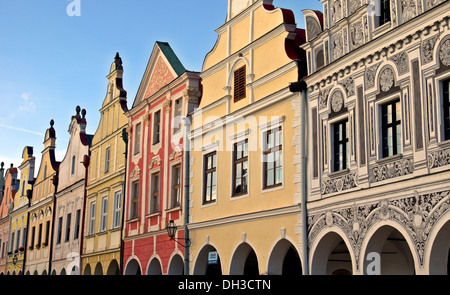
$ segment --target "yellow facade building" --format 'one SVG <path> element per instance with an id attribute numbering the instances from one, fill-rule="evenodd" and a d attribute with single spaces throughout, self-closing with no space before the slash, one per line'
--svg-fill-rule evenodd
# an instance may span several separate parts
<path id="1" fill-rule="evenodd" d="M 13 255 L 9 255 L 6 268 L 6 272 L 13 275 L 16 274 L 22 274 L 24 270 L 25 250 L 27 236 L 28 222 L 28 212 L 34 179 L 35 158 L 33 155 L 33 147 L 26 146 L 23 151 L 22 156 L 23 161 L 19 167 L 20 173 L 20 183 L 19 188 L 14 198 L 14 204 L 10 216 L 10 228 L 9 251 Z"/>
<path id="2" fill-rule="evenodd" d="M 121 237 L 122 226 L 123 190 L 126 164 L 125 157 L 126 146 L 122 136 L 123 131 L 127 126 L 128 122 L 121 105 L 126 102 L 126 93 L 122 87 L 123 66 L 119 54 L 117 54 L 108 74 L 108 91 L 100 110 L 101 116 L 98 128 L 92 140 L 87 186 L 86 217 L 82 255 L 82 275 L 115 275 L 120 273 L 121 258 L 120 254 L 122 235 Z"/>
<path id="3" fill-rule="evenodd" d="M 205 58 L 201 75 L 203 88 L 202 98 L 199 107 L 192 116 L 191 135 L 191 145 L 190 190 L 191 194 L 189 227 L 192 244 L 190 256 L 190 273 L 195 274 L 302 274 L 302 252 L 300 230 L 301 223 L 300 196 L 300 180 L 294 177 L 299 168 L 299 159 L 296 155 L 297 135 L 293 128 L 299 124 L 293 112 L 294 95 L 288 89 L 291 82 L 297 81 L 302 72 L 301 62 L 305 54 L 298 47 L 304 40 L 304 31 L 297 29 L 292 11 L 273 7 L 272 1 L 252 0 L 229 0 L 226 22 L 216 30 L 219 36 L 215 46 Z"/>
<path id="4" fill-rule="evenodd" d="M 56 133 L 53 127 L 54 121 L 50 122 L 50 128 L 46 130 L 44 141 L 44 148 L 39 168 L 33 188 L 32 198 L 29 209 L 29 219 L 27 244 L 25 249 L 27 253 L 25 267 L 25 274 L 40 275 L 45 275 L 49 273 L 50 265 L 50 257 L 51 253 L 50 246 L 53 221 L 55 186 L 57 183 L 57 172 L 59 168 L 59 162 L 57 162 L 55 157 L 56 137 Z"/>

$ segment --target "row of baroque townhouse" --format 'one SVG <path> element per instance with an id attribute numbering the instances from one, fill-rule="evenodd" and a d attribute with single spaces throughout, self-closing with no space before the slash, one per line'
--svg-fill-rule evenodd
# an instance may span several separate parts
<path id="1" fill-rule="evenodd" d="M 205 58 L 201 73 L 187 71 L 168 43 L 156 41 L 131 109 L 127 105 L 127 93 L 123 88 L 123 65 L 118 53 L 109 69 L 107 93 L 100 110 L 101 118 L 95 135 L 86 134 L 86 111 L 78 107 L 69 125 L 70 140 L 64 159 L 59 163 L 55 158 L 56 137 L 53 119 L 45 135 L 40 167 L 35 179 L 33 148 L 25 146 L 19 168 L 0 169 L 0 274 L 11 274 L 154 275 L 167 274 L 222 275 L 285 274 L 449 274 L 450 236 L 449 134 L 450 126 L 450 62 L 449 1 L 427 0 L 383 0 L 372 2 L 361 0 L 322 0 L 323 11 L 303 10 L 306 30 L 298 29 L 292 11 L 275 7 L 270 0 L 228 0 L 227 21 L 217 29 L 218 41 Z"/>

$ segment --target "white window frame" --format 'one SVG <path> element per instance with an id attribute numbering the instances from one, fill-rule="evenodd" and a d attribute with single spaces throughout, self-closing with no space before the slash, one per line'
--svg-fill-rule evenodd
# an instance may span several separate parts
<path id="1" fill-rule="evenodd" d="M 89 222 L 89 235 L 93 235 L 95 232 L 95 217 L 96 205 L 96 201 L 94 201 L 90 203 Z"/>
<path id="2" fill-rule="evenodd" d="M 121 205 L 122 199 L 122 191 L 117 191 L 114 193 L 114 197 L 113 220 L 112 228 L 114 229 L 119 227 L 120 225 L 121 210 L 122 204 Z"/>
<path id="3" fill-rule="evenodd" d="M 99 232 L 103 232 L 106 231 L 107 227 L 108 200 L 108 196 L 106 196 L 102 198 L 101 202 L 101 206 L 100 225 Z"/>

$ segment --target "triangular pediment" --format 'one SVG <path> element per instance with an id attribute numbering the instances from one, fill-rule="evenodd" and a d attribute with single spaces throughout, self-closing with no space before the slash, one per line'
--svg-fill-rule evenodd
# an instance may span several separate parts
<path id="1" fill-rule="evenodd" d="M 150 97 L 163 87 L 178 77 L 186 71 L 184 67 L 181 63 L 168 43 L 164 42 L 156 42 L 140 85 L 133 107 L 137 105 L 142 101 Z"/>

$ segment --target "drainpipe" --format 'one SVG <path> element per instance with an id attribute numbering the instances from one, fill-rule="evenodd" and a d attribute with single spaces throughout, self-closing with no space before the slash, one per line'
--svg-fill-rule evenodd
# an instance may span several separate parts
<path id="1" fill-rule="evenodd" d="M 122 209 L 121 224 L 120 229 L 121 227 L 120 234 L 121 245 L 120 248 L 120 257 L 119 274 L 123 276 L 124 252 L 124 242 L 123 238 L 124 228 L 124 223 L 126 200 L 126 189 L 127 177 L 127 173 L 128 161 L 127 163 L 128 155 L 128 136 L 129 136 L 126 130 L 126 128 L 123 128 L 122 133 L 122 140 L 124 141 L 125 145 L 125 164 L 124 179 L 123 183 L 122 202 Z"/>
<path id="2" fill-rule="evenodd" d="M 183 142 L 184 146 L 184 238 L 185 242 L 184 253 L 184 274 L 189 275 L 189 259 L 190 251 L 189 253 L 190 244 L 187 248 L 186 245 L 187 241 L 190 239 L 188 226 L 189 220 L 189 204 L 190 200 L 189 195 L 189 185 L 190 177 L 189 179 L 190 169 L 190 147 L 189 136 L 191 124 L 191 120 L 190 117 L 184 117 L 184 128 L 185 126 Z"/>
<path id="3" fill-rule="evenodd" d="M 308 116 L 307 85 L 305 81 L 299 78 L 299 82 L 292 83 L 290 86 L 290 92 L 301 92 L 301 107 L 300 111 L 301 133 L 301 137 L 300 141 L 301 145 L 301 175 L 302 179 L 301 190 L 301 201 L 300 206 L 301 210 L 302 230 L 302 247 L 304 266 L 304 275 L 310 275 L 309 264 L 308 239 L 307 208 L 307 185 L 308 181 L 307 168 L 307 141 L 308 137 L 306 133 L 308 132 Z"/>
<path id="4" fill-rule="evenodd" d="M 59 168 L 58 166 L 58 171 L 56 171 L 54 176 L 53 177 L 52 182 L 54 186 L 54 188 L 53 201 L 52 220 L 50 237 L 49 246 L 49 262 L 48 271 L 47 275 L 51 275 L 52 270 L 53 254 L 54 230 L 56 221 L 55 220 L 56 215 L 55 213 L 57 209 L 57 199 L 56 195 L 58 191 L 59 173 Z M 81 219 L 80 222 L 81 224 Z"/>
<path id="5" fill-rule="evenodd" d="M 83 156 L 83 161 L 82 163 L 85 168 L 85 172 L 84 187 L 83 199 L 82 220 L 85 220 L 86 207 L 87 199 L 87 194 L 88 174 L 88 170 L 90 163 L 90 151 L 88 151 L 88 154 Z M 82 262 L 81 255 L 83 254 L 84 238 L 84 229 L 85 227 L 83 222 L 82 224 L 81 231 L 79 239 L 80 239 L 79 254 L 80 255 L 79 274 L 80 276 L 82 273 Z"/>

